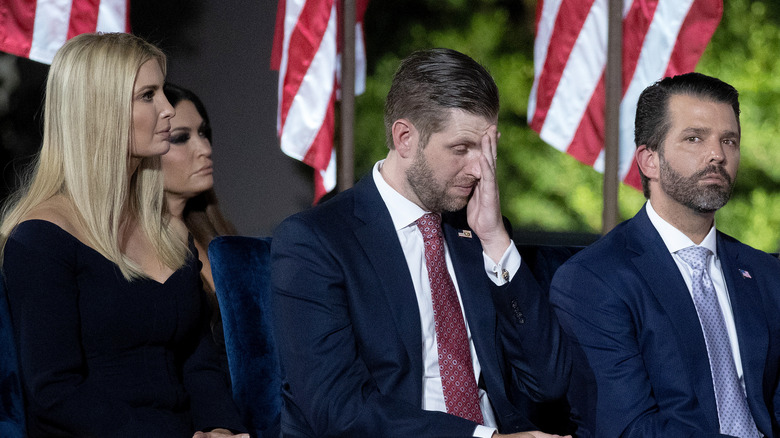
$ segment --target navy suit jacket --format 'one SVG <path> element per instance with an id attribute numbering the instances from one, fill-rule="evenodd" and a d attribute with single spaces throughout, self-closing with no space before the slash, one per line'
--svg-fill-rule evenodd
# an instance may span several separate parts
<path id="1" fill-rule="evenodd" d="M 572 258 L 557 271 L 551 286 L 550 298 L 563 327 L 573 344 L 573 359 L 577 364 L 569 394 L 573 419 L 579 425 L 577 437 L 720 437 L 716 404 L 705 341 L 691 296 L 675 262 L 643 208 L 634 218 L 623 223 L 607 235 Z M 749 406 L 759 430 L 767 437 L 779 437 L 780 401 L 777 384 L 780 373 L 780 321 L 778 306 L 780 298 L 780 262 L 774 257 L 745 245 L 718 231 L 717 248 L 734 315 Z"/>
<path id="2" fill-rule="evenodd" d="M 282 426 L 285 436 L 394 436 L 445 437 L 472 436 L 476 423 L 445 413 L 422 410 L 423 363 L 420 315 L 410 274 L 390 215 L 370 174 L 355 186 L 322 205 L 290 217 L 281 224 L 274 234 L 271 259 L 274 323 L 284 375 Z M 500 430 L 510 432 L 533 428 L 522 404 L 526 397 L 540 401 L 564 396 L 570 365 L 563 337 L 549 303 L 524 265 L 508 285 L 496 287 L 485 274 L 480 242 L 475 234 L 470 238 L 457 235 L 466 227 L 465 213 L 443 217 L 443 229 L 459 285 L 465 313 L 482 370 L 481 385 L 489 395 Z"/>

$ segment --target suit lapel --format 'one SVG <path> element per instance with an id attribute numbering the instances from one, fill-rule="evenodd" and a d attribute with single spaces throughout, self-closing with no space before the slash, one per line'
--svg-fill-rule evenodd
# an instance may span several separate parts
<path id="1" fill-rule="evenodd" d="M 647 215 L 644 207 L 634 218 L 626 232 L 628 249 L 637 254 L 631 259 L 642 276 L 654 297 L 664 310 L 677 336 L 676 344 L 681 349 L 680 354 L 688 365 L 688 374 L 699 402 L 710 424 L 718 425 L 717 410 L 707 350 L 701 327 L 696 310 L 686 284 L 666 246 Z"/>
<path id="2" fill-rule="evenodd" d="M 354 188 L 355 204 L 354 215 L 361 223 L 356 226 L 354 232 L 376 274 L 376 288 L 381 288 L 387 304 L 411 363 L 411 369 L 416 373 L 417 381 L 422 382 L 422 346 L 420 318 L 415 291 L 402 249 L 390 215 L 376 187 L 371 173 L 360 181 Z M 421 395 L 422 387 L 420 382 L 418 386 Z"/>
<path id="3" fill-rule="evenodd" d="M 496 347 L 496 314 L 490 292 L 490 288 L 485 286 L 486 275 L 482 261 L 482 248 L 477 236 L 473 234 L 462 233 L 467 226 L 460 223 L 451 223 L 448 219 L 454 215 L 445 215 L 443 223 L 443 230 L 453 265 L 467 322 L 483 374 L 489 376 L 501 375 L 500 370 L 491 369 L 504 362 L 498 357 Z"/>
<path id="4" fill-rule="evenodd" d="M 750 409 L 758 426 L 764 425 L 763 430 L 771 430 L 771 424 L 764 408 L 762 384 L 767 351 L 769 347 L 769 337 L 766 327 L 766 318 L 760 303 L 762 302 L 756 280 L 750 277 L 754 274 L 760 274 L 740 258 L 741 245 L 726 239 L 722 234 L 718 233 L 717 250 L 728 291 L 733 313 L 739 346 L 745 385 L 749 403 L 752 407 L 761 406 L 761 409 Z M 744 270 L 748 275 L 742 275 Z"/>

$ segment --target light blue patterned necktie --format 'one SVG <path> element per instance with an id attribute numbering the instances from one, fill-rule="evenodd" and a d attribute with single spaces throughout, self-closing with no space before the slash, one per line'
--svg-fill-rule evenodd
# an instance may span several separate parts
<path id="1" fill-rule="evenodd" d="M 694 302 L 703 331 L 708 352 L 717 407 L 721 433 L 742 438 L 760 438 L 757 428 L 750 412 L 746 398 L 739 381 L 732 353 L 728 334 L 715 289 L 707 269 L 707 261 L 712 252 L 704 247 L 692 246 L 676 252 L 692 269 L 692 287 Z"/>

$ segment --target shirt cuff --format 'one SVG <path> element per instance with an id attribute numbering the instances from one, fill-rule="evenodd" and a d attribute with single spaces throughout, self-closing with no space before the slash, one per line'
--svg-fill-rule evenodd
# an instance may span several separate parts
<path id="1" fill-rule="evenodd" d="M 510 240 L 510 244 L 498 263 L 494 261 L 483 252 L 483 257 L 485 270 L 489 278 L 498 286 L 502 286 L 510 282 L 519 269 L 522 262 L 520 254 L 514 242 Z"/>
<path id="2" fill-rule="evenodd" d="M 497 429 L 481 425 L 477 425 L 473 434 L 473 437 L 488 438 L 492 437 L 495 432 L 496 434 L 497 430 Z"/>

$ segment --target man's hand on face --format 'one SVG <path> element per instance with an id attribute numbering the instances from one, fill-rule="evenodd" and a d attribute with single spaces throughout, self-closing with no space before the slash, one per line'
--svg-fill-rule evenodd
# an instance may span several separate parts
<path id="1" fill-rule="evenodd" d="M 503 219 L 500 210 L 499 193 L 496 175 L 497 143 L 500 135 L 495 124 L 490 126 L 481 139 L 482 154 L 479 161 L 481 177 L 476 186 L 467 207 L 467 216 L 469 225 L 480 239 L 484 253 L 495 262 L 499 261 L 508 247 L 511 241 L 503 223 Z"/>

